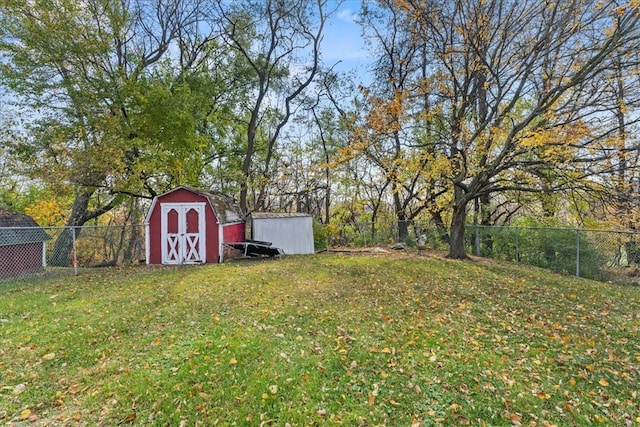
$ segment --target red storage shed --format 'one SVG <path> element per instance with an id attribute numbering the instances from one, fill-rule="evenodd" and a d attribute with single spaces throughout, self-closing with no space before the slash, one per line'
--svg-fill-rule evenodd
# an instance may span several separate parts
<path id="1" fill-rule="evenodd" d="M 46 265 L 46 242 L 52 238 L 30 216 L 13 212 L 0 208 L 0 278 L 19 276 L 42 271 Z"/>
<path id="2" fill-rule="evenodd" d="M 146 256 L 147 264 L 164 264 L 171 265 L 205 263 L 223 262 L 223 243 L 228 242 L 241 242 L 245 240 L 245 221 L 240 207 L 232 197 L 218 193 L 184 186 L 180 186 L 154 198 L 145 220 L 146 232 Z"/>

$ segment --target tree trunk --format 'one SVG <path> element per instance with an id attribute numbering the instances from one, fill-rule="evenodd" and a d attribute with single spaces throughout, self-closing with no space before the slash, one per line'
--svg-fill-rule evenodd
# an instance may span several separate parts
<path id="1" fill-rule="evenodd" d="M 325 168 L 325 176 L 326 188 L 324 204 L 325 215 L 324 222 L 327 226 L 329 224 L 330 220 L 331 193 L 331 180 L 330 173 L 331 169 L 327 166 Z M 325 154 L 325 164 L 329 166 L 330 160 L 329 153 L 328 153 L 325 141 L 323 137 L 322 140 L 323 150 Z"/>
<path id="2" fill-rule="evenodd" d="M 72 261 L 71 256 L 73 248 L 73 228 L 75 228 L 75 238 L 77 238 L 81 229 L 80 227 L 85 223 L 90 199 L 93 193 L 89 191 L 84 191 L 76 196 L 72 208 L 71 214 L 62 232 L 55 241 L 53 250 L 49 259 L 48 264 L 53 266 L 68 267 L 72 265 Z"/>
<path id="3" fill-rule="evenodd" d="M 56 240 L 54 246 L 52 253 L 48 261 L 48 265 L 60 267 L 67 267 L 71 266 L 71 252 L 73 248 L 73 240 L 72 229 L 66 226 Z"/>
<path id="4" fill-rule="evenodd" d="M 408 225 L 406 213 L 403 207 L 399 192 L 397 190 L 397 185 L 395 181 L 392 184 L 393 197 L 394 205 L 395 212 L 398 225 L 398 241 L 402 242 L 406 240 L 408 236 Z"/>
<path id="5" fill-rule="evenodd" d="M 324 213 L 325 217 L 324 220 L 324 224 L 328 225 L 330 221 L 330 216 L 331 198 L 330 200 L 331 194 L 331 186 L 329 181 L 328 172 L 327 173 L 327 185 L 325 197 L 324 202 Z"/>
<path id="6" fill-rule="evenodd" d="M 409 232 L 408 221 L 405 216 L 403 212 L 401 215 L 398 215 L 398 237 L 400 242 L 402 242 L 406 241 L 409 235 Z"/>
<path id="7" fill-rule="evenodd" d="M 379 210 L 375 209 L 372 214 L 370 222 L 371 230 L 371 241 L 375 241 L 377 236 L 376 235 L 376 224 L 378 211 Z"/>
<path id="8" fill-rule="evenodd" d="M 62 232 L 55 241 L 53 250 L 49 259 L 49 265 L 56 266 L 63 266 L 67 267 L 72 265 L 72 255 L 74 235 L 73 231 L 75 228 L 75 238 L 77 239 L 80 234 L 82 226 L 87 222 L 111 210 L 120 204 L 124 196 L 120 194 L 115 196 L 110 202 L 94 210 L 89 211 L 89 204 L 94 191 L 86 188 L 76 195 L 72 208 L 71 214 Z"/>
<path id="9" fill-rule="evenodd" d="M 451 259 L 468 259 L 465 246 L 465 232 L 466 210 L 468 201 L 459 194 L 462 190 L 456 188 L 456 202 L 453 208 L 452 219 L 450 231 L 449 247 L 449 253 L 447 257 Z"/>
<path id="10" fill-rule="evenodd" d="M 431 223 L 435 226 L 438 238 L 442 243 L 449 243 L 449 232 L 447 227 L 442 216 L 442 211 L 439 209 L 430 209 L 429 213 L 431 217 Z"/>
<path id="11" fill-rule="evenodd" d="M 257 114 L 252 113 L 251 119 L 248 126 L 247 137 L 247 146 L 242 165 L 242 180 L 240 184 L 240 198 L 239 202 L 241 210 L 245 215 L 249 213 L 248 202 L 248 198 L 249 180 L 252 167 L 252 162 L 254 151 L 254 146 L 257 121 Z"/>

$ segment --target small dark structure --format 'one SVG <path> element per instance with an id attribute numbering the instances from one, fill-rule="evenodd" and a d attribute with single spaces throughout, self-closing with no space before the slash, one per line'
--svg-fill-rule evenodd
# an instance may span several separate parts
<path id="1" fill-rule="evenodd" d="M 147 264 L 165 264 L 172 265 L 223 262 L 224 242 L 240 242 L 245 240 L 245 221 L 240 207 L 232 197 L 218 193 L 184 186 L 180 186 L 154 198 L 145 220 L 146 232 L 146 256 Z"/>
<path id="2" fill-rule="evenodd" d="M 27 215 L 13 212 L 0 208 L 0 278 L 5 278 L 35 273 L 43 271 L 46 264 L 46 242 L 52 238 L 36 222 L 33 218 Z"/>
<path id="3" fill-rule="evenodd" d="M 246 240 L 243 242 L 230 242 L 225 244 L 229 247 L 235 249 L 241 252 L 243 256 L 254 257 L 266 256 L 271 257 L 280 257 L 285 255 L 285 252 L 281 248 L 273 247 L 271 242 L 252 240 Z"/>

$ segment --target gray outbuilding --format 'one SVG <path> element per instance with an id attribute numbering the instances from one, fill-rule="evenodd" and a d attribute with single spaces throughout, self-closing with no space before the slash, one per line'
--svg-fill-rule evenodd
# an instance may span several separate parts
<path id="1" fill-rule="evenodd" d="M 286 255 L 301 254 L 314 254 L 313 219 L 311 215 L 300 213 L 261 213 L 257 212 L 251 214 L 251 239 L 257 241 L 270 242 L 272 246 L 283 249 Z"/>

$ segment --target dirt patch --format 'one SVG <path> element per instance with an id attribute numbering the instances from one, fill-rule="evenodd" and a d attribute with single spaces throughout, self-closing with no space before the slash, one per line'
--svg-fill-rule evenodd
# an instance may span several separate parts
<path id="1" fill-rule="evenodd" d="M 343 247 L 337 247 L 328 249 L 325 251 L 331 253 L 354 254 L 352 255 L 363 254 L 381 256 L 402 258 L 415 257 L 423 258 L 422 257 L 440 258 L 445 259 L 448 252 L 444 251 L 431 249 L 420 249 L 412 248 L 399 250 L 397 249 L 392 249 L 389 247 L 376 246 L 374 247 L 363 247 L 359 248 Z"/>

